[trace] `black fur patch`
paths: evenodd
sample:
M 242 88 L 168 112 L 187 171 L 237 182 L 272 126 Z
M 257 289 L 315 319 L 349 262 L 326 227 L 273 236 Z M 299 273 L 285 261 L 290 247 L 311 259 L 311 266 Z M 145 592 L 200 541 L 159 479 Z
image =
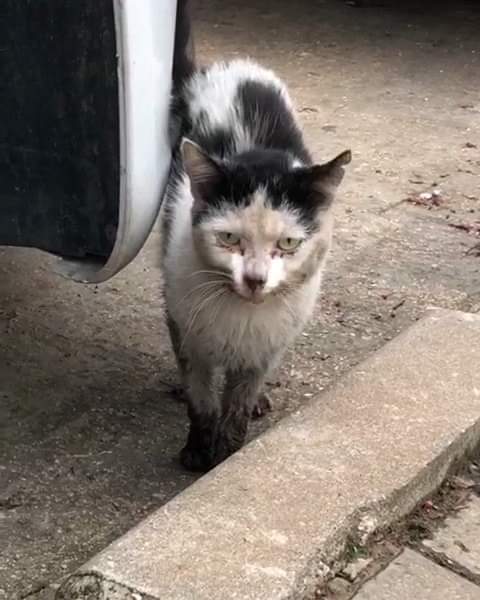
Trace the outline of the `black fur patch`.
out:
M 281 150 L 288 152 L 299 159 L 305 164 L 311 164 L 311 157 L 304 143 L 302 133 L 295 120 L 280 91 L 273 86 L 258 81 L 248 80 L 239 85 L 237 96 L 237 103 L 239 115 L 249 130 L 252 137 L 259 147 Z M 265 126 L 259 126 L 263 120 Z
M 191 9 L 190 0 L 178 0 L 177 5 L 176 22 L 172 76 L 174 91 L 180 90 L 186 80 L 191 77 L 195 70 L 195 53 L 193 37 L 191 29 Z
M 224 158 L 230 156 L 235 151 L 232 133 L 225 129 L 219 128 L 212 129 L 208 132 L 206 128 L 196 132 L 192 138 L 208 155 Z
M 210 193 L 209 197 L 205 198 L 206 204 L 205 208 L 194 215 L 194 225 L 199 224 L 227 206 L 243 207 L 250 205 L 254 192 L 263 187 L 273 208 L 278 209 L 282 206 L 287 205 L 297 212 L 302 225 L 309 231 L 315 231 L 317 227 L 316 217 L 319 210 L 325 207 L 329 199 L 326 195 L 323 199 L 318 192 L 313 190 L 310 167 L 294 169 L 290 167 L 292 158 L 289 153 L 278 150 L 268 150 L 256 149 L 233 157 L 226 163 L 222 163 L 218 178 L 209 185 Z

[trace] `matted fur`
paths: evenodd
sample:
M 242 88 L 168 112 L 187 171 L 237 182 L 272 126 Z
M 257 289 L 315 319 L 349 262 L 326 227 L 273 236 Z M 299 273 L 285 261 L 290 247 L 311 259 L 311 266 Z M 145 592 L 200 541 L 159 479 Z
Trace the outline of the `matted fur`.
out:
M 181 135 L 186 138 L 175 156 L 171 179 L 162 210 L 164 243 L 162 260 L 165 279 L 165 294 L 172 340 L 188 395 L 191 431 L 181 459 L 191 469 L 206 469 L 219 462 L 243 443 L 249 418 L 268 372 L 277 364 L 283 353 L 311 316 L 319 292 L 332 232 L 331 201 L 351 155 L 344 153 L 326 165 L 312 166 L 286 87 L 273 72 L 250 61 L 234 61 L 228 64 L 218 64 L 195 74 L 184 84 L 183 93 L 175 101 L 176 118 L 181 120 Z M 222 400 L 216 396 L 213 376 L 218 369 L 227 376 Z M 299 247 L 285 250 L 285 244 Z

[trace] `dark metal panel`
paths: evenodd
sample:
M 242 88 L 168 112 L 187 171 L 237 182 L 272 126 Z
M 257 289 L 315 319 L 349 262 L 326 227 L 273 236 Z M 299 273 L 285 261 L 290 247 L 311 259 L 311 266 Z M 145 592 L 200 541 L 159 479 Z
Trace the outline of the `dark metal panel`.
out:
M 118 209 L 119 159 L 118 95 L 114 15 L 112 0 L 1 0 L 0 12 L 0 244 L 31 246 L 68 256 L 79 257 L 90 255 L 108 258 L 115 240 Z

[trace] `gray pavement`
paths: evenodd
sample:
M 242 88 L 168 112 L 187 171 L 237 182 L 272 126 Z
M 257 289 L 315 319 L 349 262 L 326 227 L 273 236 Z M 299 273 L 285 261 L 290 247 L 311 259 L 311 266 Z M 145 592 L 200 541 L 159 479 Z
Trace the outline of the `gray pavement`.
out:
M 377 529 L 383 529 L 410 512 L 420 501 L 439 486 L 449 469 L 480 443 L 480 395 L 476 398 L 472 392 L 480 386 L 480 371 L 474 368 L 480 360 L 480 316 L 448 311 L 434 311 L 343 377 L 334 387 L 282 422 L 190 487 L 83 566 L 60 589 L 58 600 L 102 600 L 111 593 L 122 599 L 138 596 L 138 600 L 279 600 L 311 598 L 320 580 L 332 574 L 330 568 L 347 541 L 366 542 Z M 458 408 L 452 416 L 451 404 Z
M 405 549 L 400 556 L 393 561 L 384 572 L 366 584 L 360 592 L 355 596 L 355 600 L 475 600 L 480 600 L 480 588 L 462 577 L 438 565 L 414 551 Z
M 415 512 L 404 521 L 376 536 L 374 541 L 361 550 L 362 556 L 353 560 L 337 573 L 335 577 L 317 591 L 317 597 L 322 600 L 393 600 L 480 599 L 480 464 L 477 451 L 477 460 L 468 464 L 463 476 L 449 478 L 440 492 L 420 504 Z
M 454 566 L 458 570 L 463 571 L 472 579 L 480 584 L 480 497 L 474 496 L 463 510 L 455 513 L 448 517 L 443 527 L 437 531 L 433 539 L 423 541 L 424 546 L 431 551 L 432 556 L 438 558 L 448 566 Z

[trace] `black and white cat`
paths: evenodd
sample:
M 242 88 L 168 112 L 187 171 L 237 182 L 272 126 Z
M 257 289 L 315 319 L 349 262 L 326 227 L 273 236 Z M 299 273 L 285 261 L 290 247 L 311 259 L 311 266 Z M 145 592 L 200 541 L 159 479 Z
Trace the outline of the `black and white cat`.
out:
M 163 268 L 169 329 L 188 400 L 190 432 L 181 456 L 184 466 L 193 470 L 208 470 L 242 446 L 246 435 L 249 420 L 261 395 L 265 379 L 312 314 L 321 283 L 322 274 L 330 244 L 332 225 L 331 206 L 334 193 L 344 174 L 343 167 L 352 159 L 348 150 L 326 164 L 314 165 L 304 142 L 286 87 L 273 72 L 247 60 L 239 60 L 215 65 L 189 76 L 175 103 L 181 114 L 182 138 L 162 210 L 163 244 Z M 214 377 L 220 370 L 224 375 L 223 392 L 218 395 Z

